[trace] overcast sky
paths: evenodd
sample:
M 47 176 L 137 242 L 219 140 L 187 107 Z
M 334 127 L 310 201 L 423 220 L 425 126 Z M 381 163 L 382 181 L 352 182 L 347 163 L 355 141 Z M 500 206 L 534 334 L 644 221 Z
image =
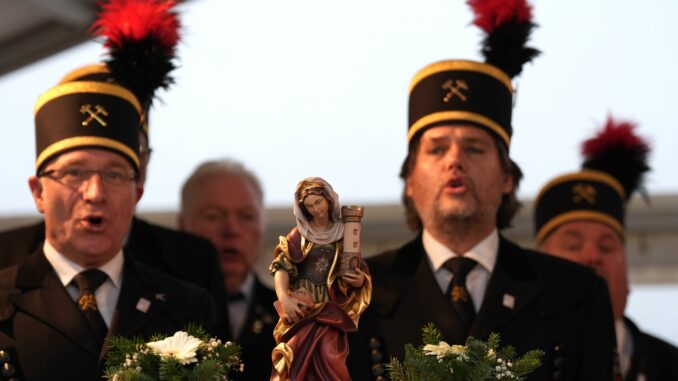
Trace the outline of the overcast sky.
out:
M 477 51 L 482 35 L 471 23 L 472 15 L 462 0 L 356 0 L 332 1 L 310 0 L 251 0 L 245 1 L 195 0 L 181 7 L 184 29 L 176 86 L 164 94 L 152 112 L 151 141 L 154 150 L 146 192 L 140 204 L 141 211 L 176 209 L 180 185 L 192 169 L 203 160 L 224 157 L 239 158 L 262 177 L 268 206 L 289 205 L 295 184 L 306 176 L 322 176 L 332 183 L 344 202 L 398 202 L 402 186 L 397 174 L 406 149 L 407 92 L 410 79 L 417 70 L 434 61 L 453 58 L 481 59 Z M 678 129 L 675 121 L 678 57 L 676 48 L 678 1 L 595 0 L 591 2 L 535 1 L 535 18 L 539 25 L 531 42 L 544 53 L 514 81 L 518 90 L 513 122 L 515 132 L 510 153 L 526 173 L 520 196 L 533 197 L 548 178 L 579 167 L 578 145 L 605 121 L 607 113 L 635 120 L 655 148 L 650 160 L 654 170 L 647 185 L 651 194 L 678 192 L 677 155 Z M 103 51 L 99 43 L 90 42 L 0 78 L 0 112 L 4 139 L 0 139 L 0 160 L 4 163 L 0 199 L 0 215 L 35 214 L 26 179 L 32 173 L 35 156 L 32 111 L 36 97 L 74 67 L 98 61 Z

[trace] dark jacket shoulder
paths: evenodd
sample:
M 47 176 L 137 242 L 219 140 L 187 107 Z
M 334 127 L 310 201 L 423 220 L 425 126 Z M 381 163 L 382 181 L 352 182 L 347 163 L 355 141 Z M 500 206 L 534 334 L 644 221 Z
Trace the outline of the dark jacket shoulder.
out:
M 45 238 L 45 230 L 44 221 L 33 224 L 24 226 L 0 232 L 0 268 L 8 267 L 19 263 L 28 255 L 36 251 Z
M 678 348 L 661 339 L 640 330 L 633 321 L 625 317 L 625 323 L 631 333 L 633 344 L 633 352 L 629 371 L 626 380 L 637 380 L 641 374 L 645 377 L 644 379 L 648 381 L 678 381 Z
M 604 280 L 595 274 L 593 270 L 585 266 L 538 251 L 523 248 L 503 238 L 500 245 L 500 259 L 504 267 L 517 278 L 520 274 L 536 278 L 543 286 L 542 299 L 540 305 L 543 313 L 552 313 L 564 309 L 569 308 L 585 299 L 592 297 L 592 289 L 598 295 L 607 295 L 607 286 Z
M 207 240 L 192 234 L 175 230 L 158 225 L 150 223 L 140 218 L 134 217 L 130 234 L 126 248 L 132 250 L 151 251 L 172 257 L 187 256 L 196 256 L 200 259 L 210 258 L 216 255 L 215 247 Z

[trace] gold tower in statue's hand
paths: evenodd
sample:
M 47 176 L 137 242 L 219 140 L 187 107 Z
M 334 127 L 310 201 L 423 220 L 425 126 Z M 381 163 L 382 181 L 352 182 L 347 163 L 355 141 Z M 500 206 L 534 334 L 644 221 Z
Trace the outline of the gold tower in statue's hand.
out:
M 341 210 L 342 220 L 344 228 L 343 250 L 340 257 L 340 262 L 339 275 L 343 276 L 348 273 L 355 273 L 354 269 L 359 266 L 362 260 L 361 255 L 361 223 L 364 212 L 364 208 L 359 206 L 352 205 L 350 206 L 342 206 Z

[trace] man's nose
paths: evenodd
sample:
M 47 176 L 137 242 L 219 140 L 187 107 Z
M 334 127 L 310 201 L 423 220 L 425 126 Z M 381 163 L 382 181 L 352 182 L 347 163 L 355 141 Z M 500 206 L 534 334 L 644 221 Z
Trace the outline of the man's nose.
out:
M 221 230 L 222 236 L 231 236 L 240 233 L 240 224 L 237 218 L 234 214 L 230 213 L 223 217 L 221 223 Z
M 586 265 L 594 268 L 600 264 L 601 260 L 601 254 L 599 249 L 594 244 L 588 243 L 583 246 L 581 254 L 582 261 Z
M 464 169 L 464 164 L 463 166 L 464 160 L 463 151 L 461 147 L 457 144 L 452 144 L 448 149 L 445 155 L 446 168 L 451 169 L 455 168 L 460 169 Z
M 105 186 L 102 178 L 100 174 L 95 172 L 91 174 L 87 180 L 83 184 L 83 198 L 88 201 L 93 202 L 100 202 L 104 200 L 105 190 Z

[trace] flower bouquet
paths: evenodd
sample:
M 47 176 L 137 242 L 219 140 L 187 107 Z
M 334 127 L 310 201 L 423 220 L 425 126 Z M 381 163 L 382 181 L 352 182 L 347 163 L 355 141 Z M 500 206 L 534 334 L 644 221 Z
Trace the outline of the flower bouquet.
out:
M 203 329 L 194 325 L 190 325 L 185 331 L 178 331 L 171 337 L 153 336 L 150 342 L 145 342 L 139 338 L 131 339 L 115 336 L 107 339 L 108 352 L 106 358 L 105 378 L 115 381 L 143 381 L 148 380 L 189 381 L 228 380 L 230 370 L 237 370 L 242 371 L 243 365 L 240 360 L 240 346 L 230 342 L 223 343 L 219 340 L 209 337 Z
M 405 358 L 403 362 L 393 358 L 386 366 L 392 381 L 472 381 L 495 380 L 521 380 L 541 365 L 542 351 L 534 350 L 517 359 L 514 349 L 510 346 L 499 348 L 500 339 L 498 334 L 492 333 L 486 342 L 469 337 L 464 345 L 451 345 L 441 340 L 441 333 L 433 324 L 429 323 L 422 330 L 423 346 L 417 349 L 408 343 L 405 348 Z

